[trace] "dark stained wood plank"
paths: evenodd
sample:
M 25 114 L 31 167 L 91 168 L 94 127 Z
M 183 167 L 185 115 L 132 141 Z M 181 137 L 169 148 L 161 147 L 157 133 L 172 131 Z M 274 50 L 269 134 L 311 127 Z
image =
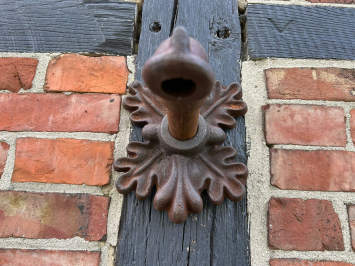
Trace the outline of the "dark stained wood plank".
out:
M 237 2 L 233 0 L 205 1 L 192 3 L 190 0 L 180 0 L 176 25 L 181 25 L 187 28 L 190 36 L 196 39 L 203 45 L 207 52 L 209 57 L 209 61 L 213 68 L 215 73 L 216 79 L 221 81 L 224 86 L 228 86 L 231 82 L 240 82 L 240 62 L 241 40 L 241 31 L 238 13 Z M 197 239 L 194 244 L 196 252 L 190 252 L 189 257 L 190 265 L 241 265 L 245 266 L 250 265 L 249 240 L 247 209 L 247 202 L 245 197 L 241 202 L 235 203 L 227 200 L 220 206 L 212 206 L 208 199 L 202 214 L 196 216 L 198 220 L 198 224 L 206 224 L 206 227 L 197 226 L 195 231 L 187 224 L 185 228 L 185 232 L 189 231 L 190 235 L 190 243 Z M 226 140 L 224 145 L 232 146 L 237 149 L 238 155 L 237 160 L 244 163 L 247 161 L 245 141 L 245 129 L 244 118 L 241 117 L 237 119 L 237 126 L 235 129 L 226 131 Z M 212 217 L 212 223 L 209 223 L 208 217 Z
M 355 59 L 355 9 L 349 8 L 313 6 L 311 7 L 299 6 L 254 4 L 247 7 L 247 47 L 250 58 L 254 59 L 270 57 L 293 58 L 339 59 Z
M 207 195 L 203 193 L 204 208 L 201 214 L 189 216 L 185 223 L 178 225 L 172 223 L 165 212 L 156 211 L 153 206 L 154 193 L 146 201 L 140 201 L 135 198 L 135 193 L 125 196 L 120 224 L 119 237 L 116 255 L 116 265 L 236 265 L 249 266 L 249 246 L 247 224 L 246 199 L 239 203 L 234 203 L 227 200 L 220 206 L 212 206 Z M 136 79 L 141 80 L 141 69 L 145 61 L 150 57 L 161 42 L 170 35 L 171 22 L 176 20 L 176 24 L 185 26 L 188 30 L 190 35 L 200 41 L 208 53 L 212 65 L 216 73 L 216 77 L 226 85 L 240 79 L 240 49 L 241 45 L 237 6 L 235 0 L 203 1 L 206 3 L 196 3 L 185 0 L 179 0 L 176 16 L 174 16 L 174 1 L 145 0 L 143 8 L 142 30 L 138 51 Z M 243 118 L 239 118 L 237 129 L 227 132 L 226 144 L 231 145 L 238 149 L 240 161 L 246 163 L 245 144 L 245 130 Z M 142 141 L 141 128 L 134 126 L 131 135 L 131 141 Z M 149 26 L 154 22 L 160 22 L 162 30 L 157 33 L 150 31 Z M 223 39 L 223 30 L 227 31 L 230 30 L 230 37 Z
M 73 0 L 46 0 L 28 1 L 12 0 L 8 1 L 2 0 L 0 7 L 0 51 L 13 52 L 67 52 L 104 53 L 126 55 L 130 55 L 132 51 L 134 36 L 134 26 L 137 7 L 135 3 L 126 2 L 104 3 L 100 3 L 97 1 L 88 1 L 84 2 Z
M 131 265 L 143 266 L 160 265 L 181 265 L 181 260 L 186 261 L 186 258 L 182 258 L 181 248 L 183 240 L 183 225 L 177 226 L 171 222 L 165 212 L 160 212 L 154 209 L 153 204 L 154 192 L 147 200 L 141 201 L 137 200 L 134 192 L 125 196 L 122 210 L 116 254 L 116 265 L 126 266 Z M 141 70 L 145 62 L 155 51 L 162 41 L 169 37 L 174 10 L 175 5 L 174 0 L 145 0 L 143 5 L 142 16 L 142 26 L 138 50 L 138 55 L 136 59 L 136 71 L 135 78 L 142 82 Z M 141 132 L 142 128 L 137 126 L 132 125 L 133 129 L 130 137 L 131 141 L 143 141 Z M 173 229 L 179 227 L 178 231 Z

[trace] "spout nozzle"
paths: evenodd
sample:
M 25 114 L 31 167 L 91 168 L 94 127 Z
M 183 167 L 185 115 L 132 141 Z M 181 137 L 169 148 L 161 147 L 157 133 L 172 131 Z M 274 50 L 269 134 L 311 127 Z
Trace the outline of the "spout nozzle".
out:
M 200 107 L 204 104 L 212 89 L 215 81 L 212 69 L 207 60 L 207 55 L 203 47 L 195 40 L 189 37 L 185 28 L 181 27 L 174 28 L 172 36 L 163 42 L 152 57 L 147 61 L 143 67 L 142 72 L 143 79 L 150 90 L 159 96 L 163 105 L 168 109 L 168 120 L 170 133 L 176 138 L 181 140 L 180 134 L 175 134 L 175 130 L 185 132 L 185 128 L 193 128 L 194 132 L 193 137 L 197 131 L 199 111 Z M 189 119 L 190 116 L 194 118 Z

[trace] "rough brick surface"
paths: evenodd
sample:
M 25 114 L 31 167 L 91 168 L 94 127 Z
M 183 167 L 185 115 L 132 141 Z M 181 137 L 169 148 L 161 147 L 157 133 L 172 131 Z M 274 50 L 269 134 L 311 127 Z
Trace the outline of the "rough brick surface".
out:
M 285 198 L 272 198 L 269 203 L 269 210 L 268 221 L 269 235 L 268 233 L 269 247 L 272 249 L 292 250 L 307 251 L 344 250 L 343 238 L 339 219 L 333 208 L 331 201 L 312 199 L 308 200 Z
M 95 251 L 68 251 L 54 250 L 56 251 L 48 250 L 31 250 L 9 249 L 0 249 L 0 265 L 7 266 L 13 265 L 20 266 L 100 266 L 100 258 L 101 252 Z
M 290 150 L 270 149 L 271 163 L 271 184 L 282 189 L 304 190 L 325 191 L 355 191 L 355 153 L 346 151 L 328 151 L 320 150 L 312 151 Z
M 354 266 L 354 264 L 346 263 L 347 262 L 327 261 L 312 261 L 297 259 L 271 259 L 269 262 L 270 266 Z
M 49 63 L 46 76 L 45 91 L 61 91 L 84 92 L 115 93 L 125 94 L 128 75 L 128 71 L 125 58 L 123 57 L 112 56 L 92 57 L 73 54 L 66 54 L 54 59 Z
M 6 143 L 4 142 L 0 142 L 0 179 L 2 175 L 4 170 L 5 165 L 7 158 L 8 150 L 10 146 Z
M 355 109 L 353 109 L 350 111 L 351 117 L 350 125 L 351 129 L 351 134 L 352 140 L 355 146 Z
M 6 90 L 17 93 L 21 88 L 26 90 L 32 88 L 32 82 L 35 76 L 36 70 L 38 63 L 38 59 L 28 58 L 0 58 L 0 90 Z
M 309 105 L 284 105 L 274 104 L 263 106 L 265 121 L 265 135 L 267 144 L 290 144 L 309 145 L 332 146 L 340 146 L 345 147 L 347 140 L 345 122 L 345 113 L 343 108 L 339 107 L 333 107 Z
M 16 142 L 16 151 L 15 164 L 12 179 L 13 182 L 33 182 L 54 183 L 81 184 L 101 186 L 110 183 L 111 167 L 113 160 L 113 155 L 114 143 L 98 141 L 69 139 L 47 139 L 25 138 L 19 138 Z
M 355 252 L 355 205 L 349 205 L 348 208 L 349 224 L 351 235 L 351 243 L 353 251 Z
M 36 94 L 32 93 L 24 94 L 13 94 L 5 93 L 0 95 L 0 112 L 1 116 L 0 123 L 0 130 L 11 131 L 29 131 L 74 132 L 94 132 L 117 133 L 119 125 L 119 118 L 121 99 L 119 95 L 99 94 L 74 94 L 70 95 L 58 94 Z
M 72 238 L 76 236 L 84 238 L 87 240 L 106 240 L 106 229 L 109 201 L 109 197 L 95 196 L 87 194 L 70 194 L 48 193 L 35 193 L 16 191 L 0 191 L 0 238 L 14 237 L 38 239 L 45 239 L 52 238 L 63 239 Z
M 293 99 L 316 100 L 345 101 L 355 101 L 355 69 L 329 68 L 275 68 L 265 70 L 266 80 L 269 98 L 282 99 Z

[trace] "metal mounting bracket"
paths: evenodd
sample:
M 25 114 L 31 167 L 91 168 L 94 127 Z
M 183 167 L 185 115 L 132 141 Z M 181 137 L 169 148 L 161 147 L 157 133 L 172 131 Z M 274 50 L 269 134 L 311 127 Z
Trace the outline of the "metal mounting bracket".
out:
M 119 172 L 125 172 L 117 179 L 116 186 L 119 193 L 127 194 L 134 190 L 138 199 L 142 200 L 147 199 L 155 185 L 157 192 L 154 198 L 154 206 L 158 211 L 166 210 L 171 221 L 175 223 L 183 223 L 187 218 L 189 213 L 200 213 L 203 208 L 203 202 L 201 196 L 202 191 L 206 190 L 213 204 L 220 205 L 225 197 L 233 201 L 239 201 L 245 196 L 245 185 L 248 173 L 247 167 L 243 164 L 235 161 L 237 155 L 235 148 L 222 146 L 225 139 L 224 129 L 233 129 L 237 124 L 233 117 L 242 116 L 248 111 L 245 102 L 241 100 L 242 92 L 239 84 L 233 83 L 224 89 L 219 81 L 215 81 L 213 72 L 208 62 L 207 55 L 203 47 L 195 40 L 189 37 L 185 29 L 177 26 L 171 36 L 160 45 L 153 56 L 146 62 L 142 70 L 142 75 L 147 87 L 143 86 L 140 82 L 134 81 L 129 88 L 130 96 L 126 97 L 123 103 L 125 108 L 131 112 L 130 119 L 133 124 L 143 126 L 142 133 L 145 142 L 131 142 L 127 147 L 128 157 L 120 158 L 114 163 L 114 169 Z

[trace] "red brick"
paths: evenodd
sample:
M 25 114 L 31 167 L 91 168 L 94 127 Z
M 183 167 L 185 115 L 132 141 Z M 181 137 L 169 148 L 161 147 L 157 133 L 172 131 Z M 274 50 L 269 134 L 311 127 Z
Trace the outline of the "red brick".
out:
M 106 239 L 106 228 L 108 211 L 108 207 L 110 199 L 107 197 L 84 194 L 35 193 L 16 191 L 0 191 L 0 238 L 15 237 L 37 239 L 47 239 L 51 238 L 64 239 L 72 238 L 76 236 L 81 237 L 87 240 L 93 240 L 97 241 Z
M 289 144 L 310 145 L 333 146 L 340 146 L 345 147 L 347 140 L 345 122 L 345 113 L 342 107 L 332 107 L 309 105 L 282 105 L 276 104 L 274 105 L 266 105 L 263 107 L 265 118 L 265 135 L 267 144 Z
M 25 94 L 13 94 L 5 93 L 0 95 L 0 111 L 1 115 L 0 124 L 0 130 L 11 131 L 34 131 L 67 132 L 94 132 L 117 133 L 119 125 L 119 118 L 121 99 L 119 95 L 99 94 L 74 94 L 70 95 L 58 94 L 37 94 L 33 93 Z
M 46 81 L 44 89 L 51 92 L 56 91 L 88 92 L 111 93 L 125 93 L 128 76 L 128 71 L 125 58 L 123 57 L 111 56 L 91 57 L 73 54 L 66 54 L 54 59 L 49 63 L 46 76 Z
M 331 201 L 312 199 L 308 200 L 285 198 L 272 198 L 269 203 L 268 225 L 269 229 L 268 239 L 270 248 L 275 249 L 290 250 L 307 251 L 344 250 L 343 238 L 339 219 L 333 208 Z
M 350 125 L 351 130 L 351 134 L 352 140 L 355 146 L 355 109 L 352 109 L 350 112 L 351 116 Z
M 0 90 L 6 90 L 17 93 L 21 88 L 26 90 L 32 88 L 32 82 L 35 76 L 36 70 L 38 63 L 38 59 L 28 58 L 0 58 Z
M 351 102 L 355 100 L 355 69 L 331 68 L 278 68 L 265 70 L 266 80 L 269 98 L 280 99 L 293 99 L 316 100 L 343 101 L 349 101 Z
M 81 184 L 101 186 L 109 183 L 111 174 L 111 167 L 113 160 L 113 155 L 114 143 L 98 141 L 69 139 L 47 139 L 25 138 L 19 138 L 16 142 L 16 149 L 15 164 L 12 179 L 13 182 L 33 182 L 52 183 Z
M 355 3 L 354 0 L 305 0 L 312 3 L 325 3 L 340 4 L 351 4 Z
M 350 205 L 348 206 L 349 224 L 351 235 L 351 242 L 353 251 L 355 252 L 355 205 Z
M 312 261 L 296 259 L 272 259 L 269 261 L 270 265 L 271 266 L 354 266 L 354 264 L 346 263 L 347 262 L 327 261 Z
M 95 251 L 80 251 L 42 250 L 31 250 L 9 249 L 0 249 L 0 265 L 9 266 L 11 265 L 16 266 L 82 266 L 100 266 L 100 258 L 101 252 Z
M 331 151 L 319 150 L 313 151 L 291 150 L 286 150 L 270 149 L 271 163 L 271 184 L 282 189 L 304 190 L 319 191 L 355 191 L 355 153 L 346 151 Z
M 0 179 L 2 175 L 4 170 L 5 165 L 7 158 L 8 150 L 10 146 L 6 143 L 4 142 L 0 142 Z

